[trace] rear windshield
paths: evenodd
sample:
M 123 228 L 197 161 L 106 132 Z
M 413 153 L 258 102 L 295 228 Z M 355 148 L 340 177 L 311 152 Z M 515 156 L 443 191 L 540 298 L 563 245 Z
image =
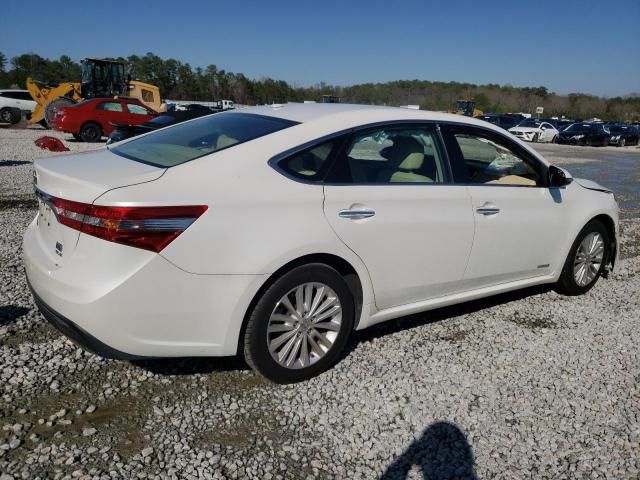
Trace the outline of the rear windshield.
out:
M 223 149 L 267 135 L 294 125 L 296 122 L 273 117 L 242 113 L 223 113 L 204 117 L 151 133 L 143 137 L 137 138 L 118 146 L 111 148 L 112 152 L 132 160 L 163 168 L 172 167 Z

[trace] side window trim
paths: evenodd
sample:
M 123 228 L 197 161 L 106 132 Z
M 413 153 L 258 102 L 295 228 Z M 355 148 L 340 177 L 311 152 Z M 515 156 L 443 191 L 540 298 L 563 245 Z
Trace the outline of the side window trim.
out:
M 542 181 L 541 185 L 532 186 L 493 184 L 482 184 L 482 186 L 499 187 L 540 188 L 548 188 L 548 167 L 533 156 L 519 145 L 500 133 L 491 130 L 476 126 L 469 126 L 461 124 L 454 124 L 442 123 L 443 133 L 447 150 L 449 151 L 452 158 L 452 168 L 454 171 L 454 176 L 453 183 L 458 185 L 475 186 L 480 185 L 469 181 L 466 171 L 465 164 L 462 152 L 454 136 L 456 132 L 481 136 L 495 141 L 511 150 L 520 158 L 528 164 L 539 174 Z
M 435 183 L 398 182 L 388 183 L 344 182 L 325 180 L 324 184 L 334 186 L 378 186 L 382 187 L 387 186 L 403 185 L 422 186 L 433 186 L 454 185 L 454 178 L 448 152 L 440 130 L 439 122 L 433 121 L 407 120 L 395 120 L 397 121 L 379 122 L 359 126 L 350 130 L 348 135 L 346 135 L 341 148 L 332 155 L 331 163 L 325 175 L 325 178 L 331 174 L 334 170 L 335 162 L 346 156 L 346 150 L 356 136 L 358 136 L 381 129 L 424 129 L 433 130 L 435 145 L 442 157 L 442 163 L 447 177 L 443 182 Z

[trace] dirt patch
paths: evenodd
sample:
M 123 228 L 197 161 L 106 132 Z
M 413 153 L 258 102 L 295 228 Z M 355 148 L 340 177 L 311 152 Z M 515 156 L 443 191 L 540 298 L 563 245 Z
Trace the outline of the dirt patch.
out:
M 21 197 L 0 197 L 0 210 L 17 209 L 36 209 L 38 206 L 37 200 L 31 196 L 25 196 Z
M 544 328 L 551 329 L 558 328 L 552 317 L 548 316 L 537 316 L 523 315 L 516 311 L 512 316 L 506 318 L 506 320 L 522 327 L 530 329 L 537 329 Z
M 438 340 L 445 341 L 452 343 L 458 343 L 462 341 L 467 337 L 469 333 L 464 330 L 452 330 L 454 331 L 447 332 L 439 336 Z
M 16 347 L 22 344 L 27 343 L 40 344 L 58 338 L 60 335 L 53 327 L 46 323 L 42 322 L 38 322 L 26 331 L 9 329 L 4 337 L 0 338 L 0 346 Z

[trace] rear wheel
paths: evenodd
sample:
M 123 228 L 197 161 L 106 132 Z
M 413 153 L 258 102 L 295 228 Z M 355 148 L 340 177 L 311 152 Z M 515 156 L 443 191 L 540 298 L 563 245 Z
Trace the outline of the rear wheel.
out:
M 343 277 L 335 269 L 323 264 L 310 264 L 295 268 L 278 279 L 263 293 L 250 313 L 244 336 L 244 357 L 248 364 L 261 375 L 276 383 L 292 383 L 310 378 L 322 372 L 336 361 L 345 345 L 353 328 L 354 314 L 353 298 Z
M 82 126 L 81 130 L 79 135 L 82 141 L 87 142 L 98 142 L 102 136 L 102 132 L 101 128 L 97 123 L 89 122 Z
M 556 144 L 557 142 L 557 135 L 554 135 L 551 141 L 551 143 Z
M 73 99 L 66 97 L 59 97 L 49 102 L 45 107 L 44 118 L 47 124 L 47 125 L 51 126 L 51 121 L 52 121 L 55 110 L 59 108 L 68 106 L 73 105 L 76 103 Z
M 581 230 L 573 244 L 558 282 L 558 290 L 567 295 L 580 295 L 585 293 L 593 287 L 602 273 L 610 257 L 610 240 L 606 229 L 602 223 L 596 220 L 589 223 Z

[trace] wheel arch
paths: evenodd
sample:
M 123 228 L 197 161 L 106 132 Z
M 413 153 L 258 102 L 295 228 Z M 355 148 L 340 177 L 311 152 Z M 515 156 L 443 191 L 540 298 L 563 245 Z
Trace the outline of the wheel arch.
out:
M 248 320 L 254 307 L 267 289 L 278 279 L 295 268 L 308 264 L 319 263 L 327 265 L 333 268 L 341 274 L 345 280 L 353 296 L 355 312 L 354 330 L 357 328 L 362 319 L 363 307 L 364 289 L 363 280 L 355 267 L 348 261 L 338 255 L 326 253 L 314 253 L 304 255 L 296 258 L 288 262 L 278 269 L 267 278 L 257 291 L 248 305 L 243 317 L 242 324 L 237 341 L 237 351 L 240 355 L 244 346 L 244 336 Z
M 585 225 L 593 221 L 597 221 L 603 224 L 606 230 L 609 237 L 610 247 L 610 254 L 606 261 L 606 265 L 610 264 L 614 267 L 617 252 L 616 251 L 617 248 L 616 231 L 615 223 L 612 217 L 604 213 L 601 213 L 590 219 Z

